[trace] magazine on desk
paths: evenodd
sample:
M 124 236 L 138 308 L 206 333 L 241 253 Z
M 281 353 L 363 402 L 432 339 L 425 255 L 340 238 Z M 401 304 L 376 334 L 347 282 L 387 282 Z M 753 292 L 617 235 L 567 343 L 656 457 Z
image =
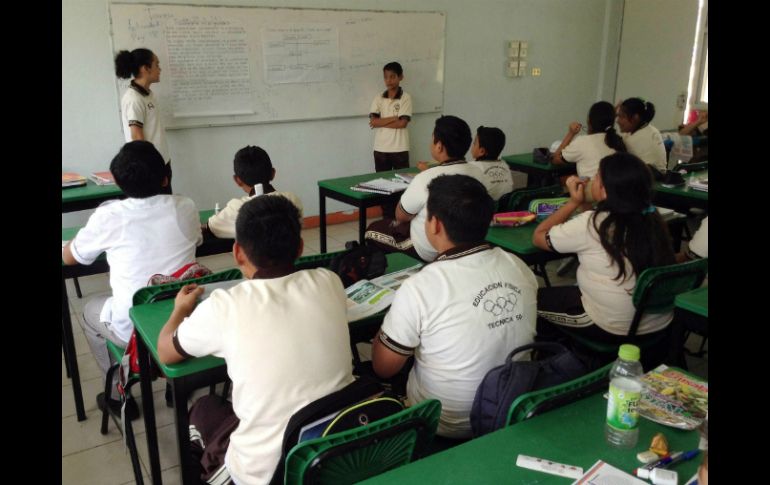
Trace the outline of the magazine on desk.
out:
M 641 377 L 645 387 L 639 406 L 639 414 L 652 421 L 665 425 L 687 430 L 692 430 L 699 426 L 708 413 L 708 383 L 662 364 Z
M 346 289 L 347 298 L 347 313 L 349 322 L 357 321 L 375 314 L 388 308 L 392 302 L 396 291 L 405 280 L 421 268 L 422 262 L 409 268 L 381 276 L 372 280 L 361 280 Z
M 85 186 L 87 183 L 87 178 L 79 174 L 71 172 L 62 172 L 62 188 Z

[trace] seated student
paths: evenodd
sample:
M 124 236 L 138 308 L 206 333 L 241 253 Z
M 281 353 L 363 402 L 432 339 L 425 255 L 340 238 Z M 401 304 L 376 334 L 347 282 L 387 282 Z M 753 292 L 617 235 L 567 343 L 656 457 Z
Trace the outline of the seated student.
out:
M 271 478 L 280 456 L 284 432 L 291 416 L 307 404 L 342 388 L 353 381 L 345 292 L 339 277 L 327 269 L 296 270 L 293 263 L 303 250 L 299 212 L 295 205 L 284 197 L 254 197 L 241 207 L 236 220 L 236 240 L 233 246 L 234 260 L 247 280 L 227 290 L 217 289 L 196 307 L 196 299 L 204 289 L 194 284 L 183 286 L 176 297 L 174 309 L 158 337 L 158 356 L 163 363 L 174 363 L 190 357 L 212 355 L 224 358 L 233 384 L 233 404 L 216 396 L 203 396 L 190 410 L 192 450 L 204 459 L 194 463 L 204 482 L 216 477 L 218 483 L 228 483 L 230 476 L 235 483 L 267 483 Z
M 162 193 L 168 181 L 165 161 L 152 143 L 145 141 L 133 141 L 125 144 L 111 162 L 110 169 L 117 185 L 128 197 L 123 200 L 110 200 L 100 205 L 90 217 L 87 223 L 62 250 L 62 258 L 65 264 L 92 264 L 101 253 L 106 252 L 110 270 L 110 286 L 113 294 L 95 297 L 86 303 L 81 324 L 92 352 L 104 376 L 110 366 L 110 357 L 105 343 L 107 339 L 125 348 L 134 329 L 128 313 L 135 292 L 146 285 L 150 277 L 157 273 L 171 274 L 186 264 L 195 261 L 195 249 L 202 241 L 198 212 L 193 201 L 187 197 Z M 120 406 L 117 391 L 113 385 L 112 398 L 101 393 L 96 397 L 101 410 L 106 402 L 118 414 Z M 131 416 L 136 414 L 136 408 L 129 407 Z
M 661 172 L 667 169 L 667 159 L 666 152 L 662 137 L 658 129 L 650 124 L 655 115 L 655 109 L 654 105 L 639 98 L 628 98 L 617 107 L 617 122 L 627 151 L 636 156 L 646 163 L 654 167 Z
M 601 101 L 593 104 L 589 110 L 587 123 L 588 129 L 588 135 L 575 138 L 582 128 L 579 122 L 571 122 L 568 131 L 560 145 L 554 153 L 553 164 L 561 164 L 565 162 L 576 163 L 577 176 L 591 178 L 596 174 L 601 159 L 618 151 L 623 152 L 627 151 L 623 141 L 614 128 L 615 110 L 611 103 L 605 101 Z
M 705 102 L 702 106 L 694 107 L 697 111 L 697 117 L 689 123 L 680 125 L 678 131 L 680 135 L 701 136 L 708 136 L 708 108 Z
M 481 169 L 486 181 L 485 185 L 489 187 L 489 194 L 496 202 L 505 194 L 510 193 L 513 189 L 513 178 L 508 164 L 499 158 L 506 141 L 503 131 L 498 128 L 479 126 L 471 147 L 471 154 L 474 159 L 468 163 Z
M 484 242 L 495 206 L 481 182 L 464 175 L 446 175 L 433 178 L 428 186 L 426 233 L 430 244 L 440 253 L 436 260 L 406 280 L 397 291 L 394 300 L 374 341 L 372 358 L 374 371 L 381 377 L 388 378 L 396 374 L 405 364 L 409 356 L 414 355 L 415 361 L 407 380 L 407 397 L 412 405 L 433 397 L 441 401 L 442 409 L 437 433 L 443 437 L 463 439 L 471 436 L 469 415 L 477 387 L 490 369 L 503 363 L 508 353 L 517 347 L 533 342 L 535 325 L 537 281 L 531 269 L 516 256 Z
M 427 262 L 433 261 L 438 254 L 428 241 L 425 229 L 427 214 L 426 204 L 428 196 L 427 187 L 431 180 L 441 175 L 461 174 L 470 176 L 485 184 L 486 180 L 481 170 L 465 161 L 464 156 L 471 144 L 471 131 L 466 122 L 456 116 L 441 116 L 436 120 L 431 143 L 431 155 L 439 164 L 416 175 L 402 195 L 396 210 L 396 221 L 385 219 L 371 223 L 366 232 L 366 238 L 386 250 L 404 251 Z M 405 229 L 406 223 L 409 223 L 408 236 Z
M 557 328 L 562 326 L 593 340 L 615 343 L 624 342 L 635 312 L 632 296 L 638 275 L 646 268 L 674 263 L 672 244 L 666 225 L 652 204 L 652 175 L 646 165 L 636 156 L 626 153 L 616 153 L 602 159 L 592 185 L 593 197 L 598 203 L 594 210 L 588 210 L 569 220 L 568 219 L 584 201 L 584 183 L 576 175 L 566 179 L 571 200 L 538 225 L 533 235 L 533 244 L 543 250 L 564 253 L 576 253 L 580 263 L 577 272 L 577 286 L 539 288 L 537 336 L 546 340 L 558 337 Z M 640 335 L 661 331 L 671 322 L 671 312 L 659 314 L 645 314 L 636 333 Z
M 676 262 L 685 262 L 691 260 L 699 259 L 708 257 L 708 216 L 703 219 L 699 228 L 695 233 L 689 242 L 687 251 L 682 251 L 676 255 Z
M 262 184 L 263 194 L 275 196 L 279 195 L 285 197 L 297 206 L 301 219 L 303 207 L 301 202 L 294 194 L 287 192 L 277 192 L 270 183 L 274 178 L 275 172 L 268 154 L 262 148 L 255 146 L 246 146 L 236 153 L 233 161 L 234 171 L 233 177 L 235 184 L 248 194 L 242 197 L 231 199 L 223 210 L 211 217 L 203 227 L 204 230 L 208 229 L 213 235 L 219 238 L 231 239 L 235 237 L 235 223 L 239 209 L 246 202 L 255 196 L 255 185 Z

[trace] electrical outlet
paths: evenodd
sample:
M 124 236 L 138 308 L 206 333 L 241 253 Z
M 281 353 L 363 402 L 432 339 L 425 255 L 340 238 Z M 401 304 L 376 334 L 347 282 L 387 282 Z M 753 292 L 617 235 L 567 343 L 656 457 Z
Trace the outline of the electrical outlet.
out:
M 541 74 L 541 69 L 539 68 L 532 68 L 532 76 L 540 76 Z

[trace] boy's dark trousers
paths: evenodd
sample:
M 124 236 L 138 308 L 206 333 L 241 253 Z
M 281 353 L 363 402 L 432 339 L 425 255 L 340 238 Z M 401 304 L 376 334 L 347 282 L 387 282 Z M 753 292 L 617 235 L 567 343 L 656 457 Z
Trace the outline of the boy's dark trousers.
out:
M 410 167 L 409 166 L 409 151 L 397 152 L 382 152 L 374 151 L 375 171 L 379 172 Z M 395 208 L 397 203 L 390 203 L 381 205 L 383 217 L 392 219 L 395 218 Z

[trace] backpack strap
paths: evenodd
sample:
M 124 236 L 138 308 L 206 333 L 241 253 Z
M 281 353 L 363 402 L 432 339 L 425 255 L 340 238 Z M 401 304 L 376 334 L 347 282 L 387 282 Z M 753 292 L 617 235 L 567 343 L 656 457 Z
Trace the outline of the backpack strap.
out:
M 556 342 L 532 342 L 532 343 L 518 347 L 511 352 L 506 359 L 506 363 L 510 363 L 516 354 L 529 350 L 539 350 L 548 351 L 555 355 L 569 352 L 565 346 Z

